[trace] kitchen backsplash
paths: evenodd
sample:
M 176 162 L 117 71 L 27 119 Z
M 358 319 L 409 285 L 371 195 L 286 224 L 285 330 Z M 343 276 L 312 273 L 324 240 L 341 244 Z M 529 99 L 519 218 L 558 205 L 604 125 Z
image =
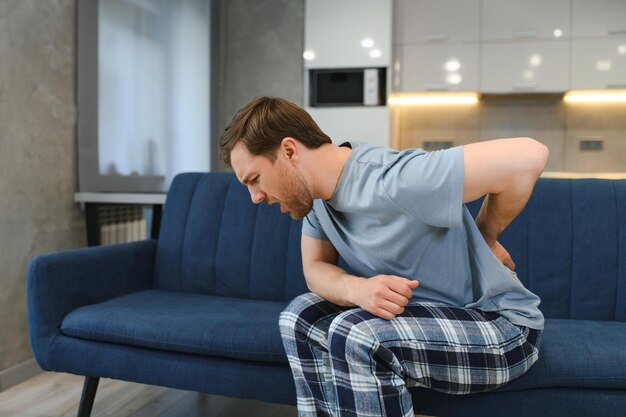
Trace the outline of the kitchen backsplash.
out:
M 433 150 L 440 146 L 436 142 L 451 142 L 453 146 L 491 139 L 523 136 L 532 137 L 550 148 L 550 158 L 546 171 L 571 171 L 584 173 L 615 172 L 626 172 L 626 103 L 565 103 L 560 95 L 552 95 L 520 97 L 520 96 L 482 96 L 477 105 L 391 105 L 391 145 L 399 149 L 418 147 Z M 581 150 L 581 141 L 585 142 L 583 146 L 586 150 Z

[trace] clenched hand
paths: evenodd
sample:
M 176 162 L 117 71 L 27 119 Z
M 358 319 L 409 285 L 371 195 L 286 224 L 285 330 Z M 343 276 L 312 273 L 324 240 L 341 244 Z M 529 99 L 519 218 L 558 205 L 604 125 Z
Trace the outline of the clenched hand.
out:
M 406 306 L 413 295 L 412 290 L 419 285 L 418 281 L 405 278 L 393 275 L 379 275 L 366 279 L 360 280 L 354 284 L 353 293 L 353 302 L 363 309 L 377 316 L 387 320 L 391 320 L 397 315 L 403 313 Z

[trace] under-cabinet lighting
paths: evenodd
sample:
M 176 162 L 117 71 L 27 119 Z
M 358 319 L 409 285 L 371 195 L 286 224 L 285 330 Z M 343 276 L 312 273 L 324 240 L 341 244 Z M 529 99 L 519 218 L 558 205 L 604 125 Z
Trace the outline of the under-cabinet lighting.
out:
M 596 91 L 592 90 L 584 91 L 569 91 L 564 97 L 564 101 L 570 103 L 587 103 L 596 102 L 600 103 L 605 102 L 626 102 L 626 90 L 611 91 L 601 90 Z
M 478 104 L 478 95 L 474 93 L 462 93 L 458 94 L 452 93 L 443 93 L 441 94 L 415 94 L 391 95 L 388 100 L 389 104 L 408 105 L 447 104 Z

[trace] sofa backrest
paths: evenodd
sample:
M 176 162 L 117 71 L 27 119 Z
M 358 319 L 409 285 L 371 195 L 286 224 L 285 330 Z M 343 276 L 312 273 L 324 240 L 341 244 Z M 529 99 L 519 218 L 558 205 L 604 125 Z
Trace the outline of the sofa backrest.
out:
M 541 297 L 540 308 L 546 317 L 616 321 L 626 321 L 626 180 L 576 179 L 548 179 L 540 178 L 526 207 L 498 239 L 509 252 L 516 265 L 515 271 L 526 287 Z M 481 200 L 467 204 L 474 217 L 480 208 Z
M 156 288 L 212 294 L 231 297 L 286 301 L 307 290 L 302 271 L 300 248 L 301 221 L 295 221 L 280 212 L 278 205 L 252 204 L 247 189 L 241 185 L 233 174 L 223 173 L 195 174 L 179 174 L 172 183 L 164 209 L 157 252 L 154 282 Z M 626 180 L 570 179 L 542 179 L 538 181 L 528 205 L 498 239 L 513 257 L 518 276 L 527 287 L 542 298 L 540 308 L 548 318 L 564 318 L 626 321 Z M 482 202 L 482 198 L 466 205 L 475 217 Z
M 253 204 L 246 188 L 231 173 L 184 173 L 174 178 L 164 206 L 157 250 L 154 278 L 154 287 L 164 289 L 252 299 L 285 301 L 307 291 L 302 269 L 300 247 L 301 221 L 295 221 L 280 212 L 278 205 Z

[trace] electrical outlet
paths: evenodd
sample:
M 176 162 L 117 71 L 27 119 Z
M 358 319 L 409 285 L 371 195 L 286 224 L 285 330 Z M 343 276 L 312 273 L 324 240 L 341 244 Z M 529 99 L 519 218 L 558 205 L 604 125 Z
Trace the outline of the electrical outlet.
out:
M 586 139 L 584 140 L 580 140 L 579 143 L 579 150 L 582 151 L 602 151 L 603 149 L 603 140 L 597 139 Z
M 427 151 L 433 151 L 447 149 L 452 147 L 454 142 L 450 141 L 424 141 L 423 144 L 423 149 Z

